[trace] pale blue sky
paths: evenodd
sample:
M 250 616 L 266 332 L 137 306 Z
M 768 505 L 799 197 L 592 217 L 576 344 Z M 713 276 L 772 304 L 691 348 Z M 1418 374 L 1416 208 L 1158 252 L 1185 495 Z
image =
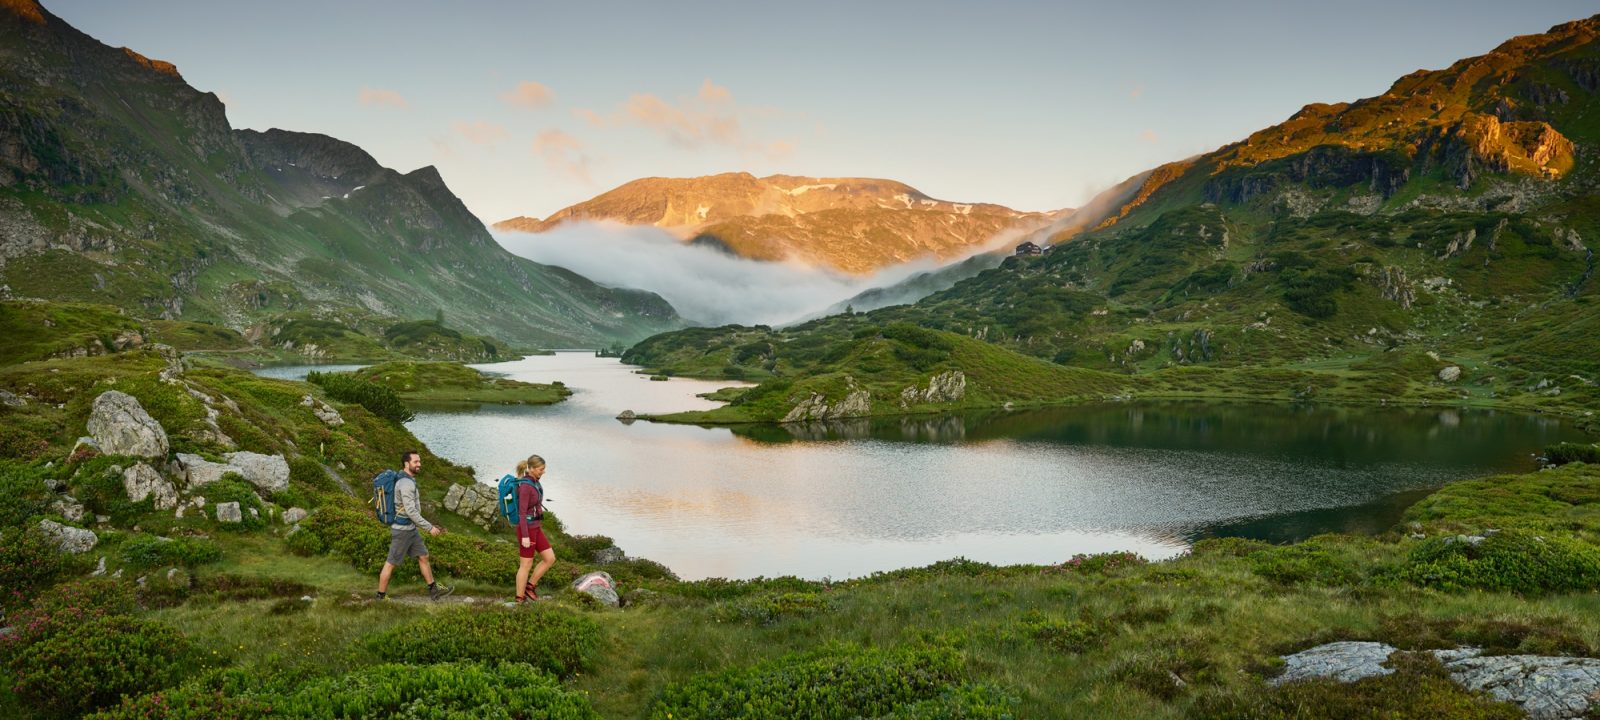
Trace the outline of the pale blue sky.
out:
M 234 126 L 319 132 L 359 144 L 385 165 L 404 171 L 432 163 L 478 216 L 489 223 L 517 214 L 543 216 L 639 176 L 697 176 L 726 171 L 893 178 L 948 200 L 993 202 L 1031 211 L 1077 205 L 1093 191 L 1160 163 L 1217 147 L 1284 119 L 1306 103 L 1345 101 L 1381 93 L 1398 76 L 1486 52 L 1507 38 L 1600 12 L 1600 3 L 1547 0 L 1539 2 L 1152 2 L 648 2 L 516 3 L 391 1 L 45 0 L 47 9 L 102 41 L 175 63 L 191 85 L 222 95 Z M 521 106 L 502 98 L 524 83 L 538 83 L 551 94 L 526 93 Z

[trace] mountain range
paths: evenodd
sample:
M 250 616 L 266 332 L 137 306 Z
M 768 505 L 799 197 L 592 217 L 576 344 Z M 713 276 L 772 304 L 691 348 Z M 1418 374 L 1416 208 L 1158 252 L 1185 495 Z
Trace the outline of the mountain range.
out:
M 779 175 L 758 178 L 746 172 L 691 178 L 646 178 L 633 181 L 578 204 L 563 209 L 542 220 L 521 216 L 493 224 L 495 230 L 537 233 L 583 221 L 652 226 L 666 229 L 686 242 L 707 244 L 745 258 L 769 261 L 792 260 L 851 273 L 867 273 L 892 265 L 929 257 L 942 261 L 964 257 L 984 247 L 1005 230 L 1032 230 L 1071 210 L 1042 213 L 1021 212 L 995 204 L 953 202 L 935 199 L 900 181 L 866 178 L 821 178 Z
M 1215 151 L 1136 175 L 1067 227 L 1047 228 L 1030 236 L 1048 249 L 1040 256 L 1014 257 L 914 303 L 781 329 L 745 328 L 670 333 L 639 344 L 626 359 L 670 371 L 761 379 L 796 403 L 816 392 L 828 404 L 865 391 L 873 412 L 896 412 L 906 382 L 960 369 L 995 397 L 1032 398 L 1027 388 L 994 389 L 1021 376 L 984 375 L 984 367 L 956 367 L 917 344 L 961 344 L 886 327 L 922 327 L 1004 349 L 1024 360 L 1129 376 L 1130 388 L 1159 386 L 1191 394 L 1238 395 L 1268 375 L 1278 378 L 1258 390 L 1304 399 L 1332 392 L 1363 402 L 1452 402 L 1584 411 L 1600 401 L 1600 288 L 1593 249 L 1600 229 L 1600 20 L 1600 15 L 1510 40 L 1487 54 L 1404 76 L 1381 95 L 1348 103 L 1309 105 L 1285 121 Z M 782 417 L 787 407 L 768 389 L 757 393 L 765 410 L 743 418 Z M 1003 365 L 984 354 L 989 372 Z
M 321 134 L 233 129 L 217 96 L 189 87 L 176 67 L 125 48 L 111 48 L 71 27 L 32 0 L 6 0 L 0 4 L 0 296 L 104 302 L 150 317 L 208 321 L 261 338 L 297 318 L 329 319 L 354 327 L 445 316 L 453 326 L 524 345 L 612 344 L 682 325 L 670 305 L 651 293 L 604 287 L 570 272 L 521 259 L 502 249 L 430 166 L 404 173 L 383 167 L 360 147 Z

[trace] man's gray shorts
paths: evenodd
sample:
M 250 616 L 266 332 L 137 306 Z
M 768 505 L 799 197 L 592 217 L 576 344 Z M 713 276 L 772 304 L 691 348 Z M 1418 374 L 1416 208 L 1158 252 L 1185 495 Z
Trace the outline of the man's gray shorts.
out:
M 391 528 L 391 541 L 386 562 L 397 566 L 403 564 L 408 557 L 413 558 L 428 555 L 428 551 L 418 530 L 414 527 L 403 529 Z

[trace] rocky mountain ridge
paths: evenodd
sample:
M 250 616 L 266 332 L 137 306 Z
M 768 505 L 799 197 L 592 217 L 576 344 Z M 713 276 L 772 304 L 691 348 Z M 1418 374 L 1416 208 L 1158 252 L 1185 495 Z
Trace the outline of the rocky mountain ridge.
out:
M 672 307 L 653 294 L 602 287 L 570 272 L 520 259 L 501 248 L 431 166 L 405 173 L 385 168 L 359 147 L 327 136 L 278 130 L 235 130 L 217 96 L 191 88 L 174 66 L 90 39 L 30 0 L 7 0 L 0 14 L 0 260 L 0 296 L 109 302 L 147 316 L 216 322 L 247 334 L 287 314 L 313 315 L 343 322 L 365 319 L 410 320 L 446 312 L 460 328 L 525 345 L 609 345 L 680 324 Z
M 739 256 L 761 260 L 795 260 L 854 273 L 863 273 L 928 255 L 943 260 L 968 254 L 1005 230 L 1041 225 L 1067 211 L 1034 214 L 987 203 L 958 203 L 933 198 L 899 181 L 868 178 L 821 178 L 781 175 L 758 178 L 746 172 L 691 178 L 646 178 L 630 182 L 589 200 L 558 211 L 544 220 L 522 216 L 493 224 L 496 230 L 540 233 L 575 222 L 593 221 L 662 227 L 686 241 L 713 244 Z

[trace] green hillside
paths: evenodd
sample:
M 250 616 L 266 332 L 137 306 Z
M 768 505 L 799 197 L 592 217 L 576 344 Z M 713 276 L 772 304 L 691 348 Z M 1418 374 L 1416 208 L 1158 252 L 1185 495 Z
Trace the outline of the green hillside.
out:
M 273 130 L 262 132 L 232 129 L 216 96 L 193 89 L 171 65 L 103 44 L 75 30 L 30 0 L 15 0 L 0 10 L 0 161 L 0 296 L 80 301 L 91 297 L 148 318 L 209 322 L 247 333 L 292 314 L 321 318 L 354 313 L 397 321 L 445 313 L 456 327 L 526 346 L 609 345 L 680 325 L 671 307 L 654 294 L 601 287 L 571 272 L 526 261 L 500 248 L 430 166 L 404 174 L 384 167 L 355 145 L 321 135 Z

